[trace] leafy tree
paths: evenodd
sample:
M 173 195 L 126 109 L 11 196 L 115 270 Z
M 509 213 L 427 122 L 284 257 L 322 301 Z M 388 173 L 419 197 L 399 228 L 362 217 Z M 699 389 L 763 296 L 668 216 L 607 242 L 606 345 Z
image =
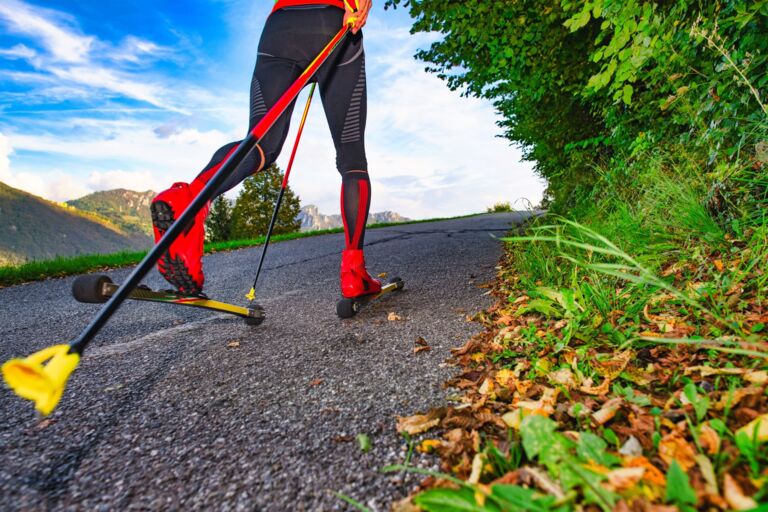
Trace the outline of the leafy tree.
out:
M 206 220 L 206 237 L 209 242 L 215 242 L 226 241 L 232 239 L 232 204 L 223 194 L 213 201 L 209 214 Z
M 279 195 L 284 173 L 274 164 L 268 168 L 246 179 L 232 211 L 232 236 L 239 239 L 256 238 L 266 235 L 273 211 Z M 274 228 L 273 234 L 296 232 L 300 229 L 300 223 L 297 219 L 300 209 L 300 200 L 288 186 L 286 190 Z
M 468 2 L 460 0 L 387 0 L 387 6 L 405 6 L 415 21 L 411 32 L 439 32 L 444 37 L 416 55 L 451 88 L 492 101 L 501 115 L 500 125 L 506 137 L 523 148 L 525 157 L 535 162 L 537 172 L 547 180 L 555 211 L 567 212 L 577 203 L 594 204 L 595 196 L 624 188 L 630 196 L 640 185 L 635 179 L 633 165 L 653 152 L 671 157 L 669 168 L 677 168 L 680 162 L 704 167 L 716 179 L 727 179 L 726 167 L 743 165 L 757 143 L 768 136 L 766 93 L 768 86 L 768 0 L 725 0 L 721 2 L 667 2 L 644 0 L 611 1 L 607 0 L 521 0 L 513 2 Z M 596 170 L 611 168 L 611 177 Z M 734 179 L 729 188 L 740 187 Z

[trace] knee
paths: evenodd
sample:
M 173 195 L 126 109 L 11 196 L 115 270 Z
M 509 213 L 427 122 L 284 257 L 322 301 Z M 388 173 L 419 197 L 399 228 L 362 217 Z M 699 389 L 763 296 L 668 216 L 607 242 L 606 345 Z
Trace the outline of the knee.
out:
M 342 144 L 336 147 L 336 162 L 338 171 L 344 176 L 346 173 L 359 172 L 361 171 L 367 174 L 368 165 L 363 144 Z

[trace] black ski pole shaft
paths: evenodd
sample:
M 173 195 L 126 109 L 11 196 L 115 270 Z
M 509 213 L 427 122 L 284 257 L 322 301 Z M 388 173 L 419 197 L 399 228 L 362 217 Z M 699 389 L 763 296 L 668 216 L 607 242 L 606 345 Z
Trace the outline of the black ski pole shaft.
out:
M 286 170 L 268 229 L 263 247 L 261 253 L 256 275 L 251 289 L 245 297 L 250 301 L 255 300 L 256 287 L 262 268 L 273 230 L 286 189 L 304 127 L 312 100 L 316 85 L 314 82 L 311 86 L 308 97 L 302 116 L 290 158 Z

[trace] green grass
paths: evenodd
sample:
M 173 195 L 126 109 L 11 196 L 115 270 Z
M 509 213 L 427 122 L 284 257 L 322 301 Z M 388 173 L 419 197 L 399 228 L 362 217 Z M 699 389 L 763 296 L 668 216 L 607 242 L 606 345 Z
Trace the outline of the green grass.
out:
M 734 164 L 730 171 L 736 178 L 720 194 L 744 199 L 712 201 L 712 181 L 694 159 L 677 159 L 659 152 L 640 157 L 628 168 L 603 169 L 599 183 L 562 216 L 552 215 L 534 220 L 521 235 L 508 237 L 495 289 L 499 301 L 476 318 L 489 330 L 473 339 L 472 352 L 450 360 L 460 375 L 472 370 L 474 382 L 495 385 L 462 388 L 461 403 L 473 405 L 459 413 L 470 417 L 475 409 L 502 415 L 515 408 L 516 396 L 496 378 L 503 368 L 527 389 L 558 389 L 550 411 L 542 407 L 507 431 L 484 427 L 485 449 L 445 434 L 441 462 L 463 481 L 456 489 L 436 488 L 420 493 L 412 500 L 427 512 L 460 509 L 492 512 L 518 508 L 496 500 L 524 497 L 525 488 L 493 485 L 502 476 L 512 480 L 519 469 L 534 467 L 567 493 L 555 502 L 539 502 L 536 511 L 587 509 L 611 511 L 620 500 L 672 505 L 683 511 L 704 507 L 697 469 L 663 460 L 671 445 L 690 454 L 722 490 L 725 474 L 752 483 L 744 491 L 757 503 L 768 501 L 768 441 L 744 430 L 753 416 L 767 414 L 764 388 L 757 388 L 755 401 L 745 405 L 732 397 L 750 391 L 750 381 L 727 372 L 768 372 L 768 322 L 765 315 L 768 292 L 768 224 L 765 213 L 768 207 L 763 178 L 751 174 L 751 168 Z M 666 477 L 666 484 L 641 479 L 626 488 L 605 486 L 609 473 L 627 469 L 619 452 L 630 434 L 646 438 L 640 455 Z M 594 422 L 596 411 L 615 398 L 622 408 L 603 423 Z M 703 446 L 700 432 L 706 425 L 722 444 L 715 453 Z M 676 424 L 658 419 L 673 411 L 685 419 Z M 466 418 L 466 432 L 482 422 L 483 418 Z M 590 391 L 592 384 L 606 383 L 605 391 Z M 615 180 L 611 174 L 632 176 L 632 180 Z M 531 405 L 542 391 L 529 395 Z M 735 187 L 745 188 L 750 194 L 739 194 Z M 693 368 L 713 369 L 711 375 Z M 614 374 L 610 364 L 621 365 Z M 574 379 L 557 381 L 564 374 Z
M 148 251 L 129 251 L 121 253 L 88 255 L 66 258 L 59 258 L 43 261 L 34 261 L 18 265 L 0 266 L 0 287 L 4 287 L 41 280 L 129 266 L 139 264 Z M 262 245 L 266 237 L 260 237 L 255 239 L 237 240 L 223 242 L 209 243 L 205 246 L 206 253 L 229 251 Z M 330 229 L 274 235 L 271 242 L 278 242 L 344 232 L 342 227 Z M 473 217 L 484 213 L 477 213 L 461 216 L 407 221 L 391 223 L 382 223 L 369 225 L 367 229 L 373 229 L 403 225 L 416 224 Z

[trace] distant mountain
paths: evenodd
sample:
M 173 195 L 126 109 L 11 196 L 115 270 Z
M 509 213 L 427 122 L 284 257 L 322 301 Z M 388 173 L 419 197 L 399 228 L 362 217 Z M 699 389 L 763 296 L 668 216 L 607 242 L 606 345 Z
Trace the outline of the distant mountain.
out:
M 298 218 L 301 222 L 301 231 L 308 231 L 335 228 L 343 226 L 341 215 L 325 215 L 320 213 L 318 207 L 314 205 L 308 205 L 301 208 Z M 391 222 L 403 222 L 411 220 L 394 212 L 386 211 L 385 212 L 373 213 L 369 214 L 368 224 Z
M 139 192 L 123 189 L 112 190 L 96 192 L 75 200 L 68 201 L 67 204 L 82 211 L 90 212 L 100 215 L 127 232 L 132 233 L 141 233 L 152 236 L 152 227 L 149 207 L 152 199 L 158 194 L 152 191 Z
M 96 253 L 110 253 L 133 249 L 142 249 L 151 247 L 152 239 L 143 233 L 128 232 L 98 215 L 79 211 L 65 204 L 55 203 L 13 188 L 0 182 L 0 264 L 21 263 L 25 261 L 49 259 L 58 256 L 71 256 Z

